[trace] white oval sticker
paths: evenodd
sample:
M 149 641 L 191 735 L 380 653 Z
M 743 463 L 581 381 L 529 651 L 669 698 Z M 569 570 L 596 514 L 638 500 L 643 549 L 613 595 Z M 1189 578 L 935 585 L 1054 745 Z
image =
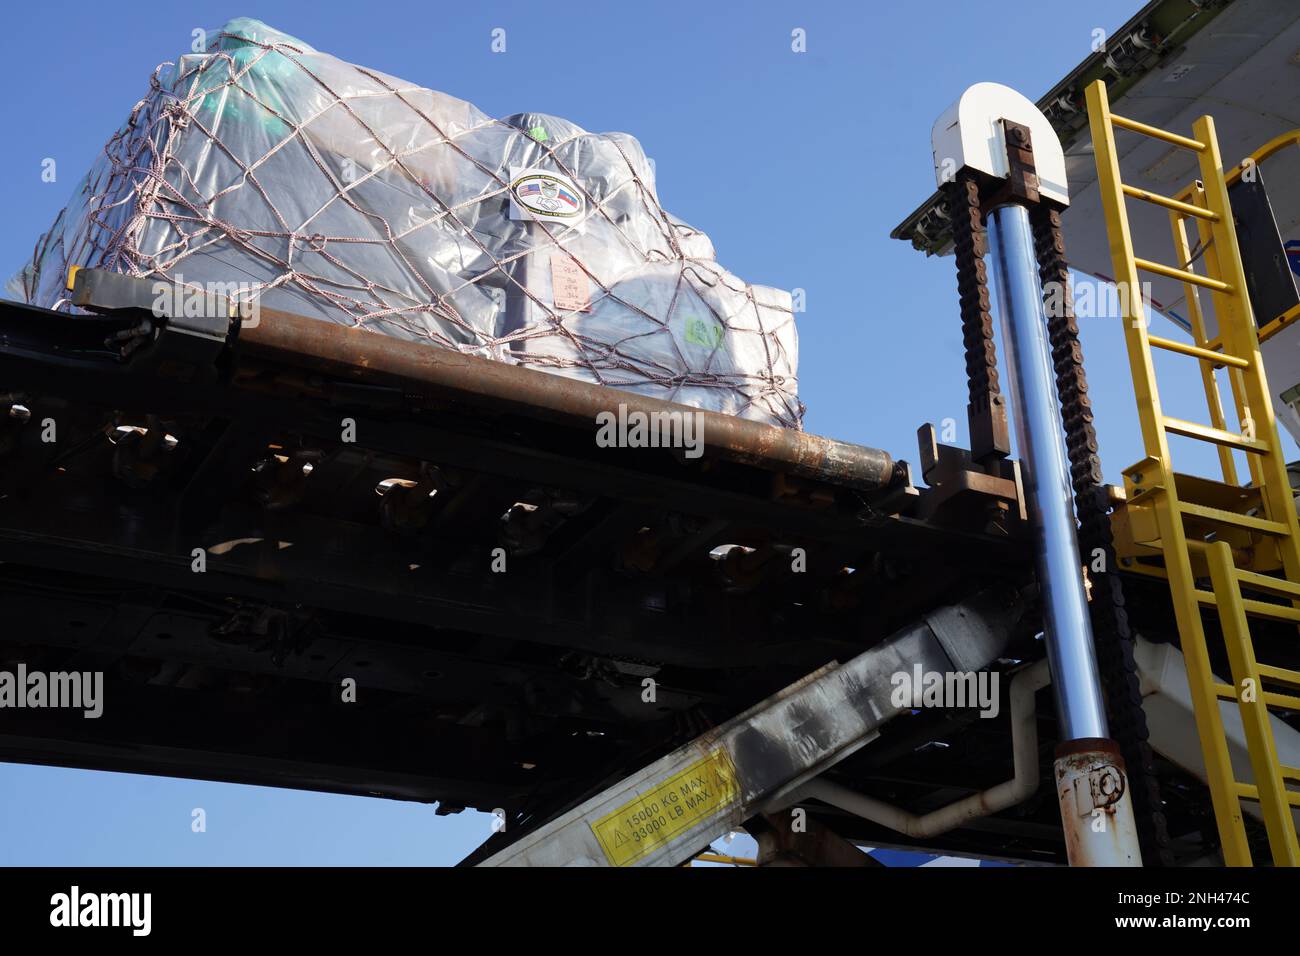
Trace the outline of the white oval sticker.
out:
M 584 208 L 583 195 L 570 180 L 560 175 L 540 169 L 529 168 L 515 171 L 510 187 L 512 202 L 512 219 L 539 219 L 571 222 L 581 218 Z

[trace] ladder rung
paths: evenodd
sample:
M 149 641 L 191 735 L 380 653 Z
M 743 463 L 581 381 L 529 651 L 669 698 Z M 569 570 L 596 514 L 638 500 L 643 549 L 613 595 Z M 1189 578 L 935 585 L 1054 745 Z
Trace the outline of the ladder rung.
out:
M 1164 207 L 1191 216 L 1214 222 L 1219 220 L 1218 214 L 1206 209 L 1122 183 L 1122 190 L 1126 195 Z
M 1244 369 L 1249 367 L 1249 362 L 1245 359 L 1189 344 L 1180 341 L 1149 335 L 1148 340 L 1153 347 L 1194 357 L 1207 362 Z
M 1300 610 L 1290 605 L 1282 605 L 1247 599 L 1243 599 L 1242 603 L 1245 611 L 1251 615 L 1285 621 L 1300 623 Z
M 1269 451 L 1267 443 L 1230 432 L 1166 416 L 1163 420 L 1165 429 L 1173 433 L 1241 450 L 1263 454 Z
M 1193 139 L 1165 131 L 1149 125 L 1111 112 L 1110 119 L 1113 125 L 1146 135 L 1179 146 L 1199 152 L 1204 151 L 1206 147 L 1203 143 Z
M 1257 669 L 1262 677 L 1266 677 L 1274 681 L 1300 687 L 1300 672 L 1295 671 L 1270 665 L 1256 664 Z
M 1232 286 L 1222 281 L 1145 259 L 1134 257 L 1134 263 L 1137 268 L 1188 283 L 1204 287 L 1216 291 L 1229 293 L 1233 291 Z
M 1233 790 L 1237 797 L 1258 802 L 1260 799 L 1257 786 L 1233 780 Z M 1300 792 L 1282 789 L 1282 793 L 1290 805 L 1294 807 L 1300 807 Z
M 1291 710 L 1300 710 L 1300 698 L 1268 691 L 1259 691 L 1259 699 L 1267 706 L 1276 707 Z M 1231 685 L 1214 682 L 1211 686 L 1216 697 L 1225 701 L 1239 702 L 1237 690 Z
M 1242 604 L 1247 614 L 1253 616 L 1300 623 L 1300 610 L 1290 605 L 1282 605 L 1247 599 L 1243 599 Z M 1200 604 L 1213 607 L 1218 607 L 1218 600 L 1213 592 L 1200 589 L 1193 589 L 1193 595 Z
M 1284 765 L 1280 765 L 1279 770 L 1284 778 L 1300 781 L 1300 768 L 1296 768 Z
M 1251 784 L 1248 784 L 1237 781 L 1233 781 L 1233 791 L 1238 798 L 1248 799 L 1256 801 L 1260 800 L 1257 787 Z
M 1264 591 L 1282 596 L 1300 599 L 1300 584 L 1263 574 L 1238 569 L 1236 573 L 1239 580 L 1242 584 L 1258 590 Z
M 1288 526 L 1284 523 L 1237 513 L 1194 503 L 1179 501 L 1179 510 L 1186 515 L 1207 520 L 1228 524 L 1268 534 L 1283 535 L 1288 533 Z
M 1261 694 L 1261 698 L 1266 706 L 1277 707 L 1294 711 L 1300 711 L 1300 697 L 1291 696 L 1267 691 Z

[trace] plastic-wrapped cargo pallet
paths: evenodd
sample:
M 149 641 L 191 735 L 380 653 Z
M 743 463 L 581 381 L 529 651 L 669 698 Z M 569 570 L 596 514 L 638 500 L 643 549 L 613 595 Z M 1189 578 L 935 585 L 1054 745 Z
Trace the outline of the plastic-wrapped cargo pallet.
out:
M 36 249 L 34 260 L 10 283 L 12 292 L 42 307 L 63 307 L 68 266 L 81 265 L 194 284 L 233 283 L 263 305 L 782 426 L 799 428 L 803 408 L 797 397 L 797 342 L 790 294 L 743 282 L 717 264 L 710 240 L 660 208 L 651 167 L 639 143 L 626 133 L 592 134 L 560 118 L 533 113 L 492 120 L 467 102 L 332 58 L 255 20 L 240 18 L 211 35 L 207 50 L 158 67 L 143 98 Z

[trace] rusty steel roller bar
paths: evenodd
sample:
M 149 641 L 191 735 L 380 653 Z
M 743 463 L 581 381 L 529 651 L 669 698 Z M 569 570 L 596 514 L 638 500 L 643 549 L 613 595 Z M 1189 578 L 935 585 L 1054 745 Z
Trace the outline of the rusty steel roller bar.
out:
M 286 312 L 262 308 L 257 321 L 238 330 L 238 353 L 284 361 L 354 382 L 391 385 L 412 393 L 464 399 L 477 405 L 541 415 L 556 421 L 594 423 L 598 413 L 615 411 L 621 403 L 629 413 L 698 413 L 704 450 L 729 460 L 764 467 L 860 490 L 884 489 L 903 481 L 903 470 L 887 452 L 652 398 L 440 348 L 405 341 Z

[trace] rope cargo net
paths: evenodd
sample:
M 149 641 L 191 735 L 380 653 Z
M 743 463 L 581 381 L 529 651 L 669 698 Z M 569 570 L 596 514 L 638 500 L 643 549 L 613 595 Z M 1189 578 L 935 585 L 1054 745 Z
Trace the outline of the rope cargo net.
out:
M 115 135 L 10 288 L 28 303 L 70 309 L 64 286 L 69 266 L 90 266 L 207 290 L 224 289 L 232 298 L 677 402 L 799 429 L 804 409 L 797 396 L 797 339 L 790 293 L 743 282 L 716 263 L 711 240 L 659 206 L 652 167 L 636 139 L 623 133 L 593 134 L 557 117 L 532 112 L 494 120 L 464 101 L 332 58 L 253 19 L 231 20 L 200 52 L 157 67 L 148 92 Z

